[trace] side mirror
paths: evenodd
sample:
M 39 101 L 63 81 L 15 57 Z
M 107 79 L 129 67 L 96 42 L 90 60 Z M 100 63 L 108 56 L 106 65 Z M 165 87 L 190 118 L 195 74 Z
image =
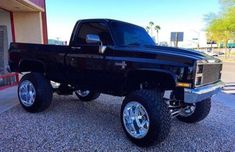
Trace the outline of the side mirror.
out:
M 99 44 L 99 53 L 103 54 L 105 52 L 106 48 L 107 47 L 103 45 L 102 41 L 101 41 L 99 36 L 95 34 L 87 34 L 86 37 L 86 43 L 91 44 Z

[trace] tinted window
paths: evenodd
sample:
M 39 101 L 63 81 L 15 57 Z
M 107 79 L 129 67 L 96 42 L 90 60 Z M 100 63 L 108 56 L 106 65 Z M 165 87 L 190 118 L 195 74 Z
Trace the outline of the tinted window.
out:
M 155 44 L 152 39 L 145 30 L 146 29 L 141 28 L 141 27 L 126 23 L 118 22 L 113 22 L 111 23 L 112 31 L 114 36 L 115 42 L 119 45 L 155 45 Z
M 87 44 L 86 42 L 86 38 L 87 34 L 94 34 L 99 35 L 100 38 L 104 45 L 112 45 L 112 40 L 106 24 L 105 23 L 101 23 L 95 22 L 97 23 L 84 23 L 82 24 L 77 37 L 77 43 L 80 44 Z

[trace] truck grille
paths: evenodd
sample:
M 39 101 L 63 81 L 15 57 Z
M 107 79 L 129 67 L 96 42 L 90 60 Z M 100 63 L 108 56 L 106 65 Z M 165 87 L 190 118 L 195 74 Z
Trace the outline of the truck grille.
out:
M 199 86 L 209 84 L 217 81 L 220 80 L 221 76 L 222 64 L 198 64 L 197 66 L 197 70 L 195 78 L 195 86 Z

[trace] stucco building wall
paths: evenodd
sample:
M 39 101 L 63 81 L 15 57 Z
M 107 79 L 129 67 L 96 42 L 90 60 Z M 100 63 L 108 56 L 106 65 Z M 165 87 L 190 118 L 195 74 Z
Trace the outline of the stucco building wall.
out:
M 35 43 L 43 43 L 43 34 L 42 25 L 41 12 L 13 12 L 14 17 L 15 35 L 16 42 Z
M 0 0 L 0 73 L 7 73 L 5 70 L 8 64 L 8 49 L 11 42 L 33 43 L 42 44 L 47 44 L 48 42 L 47 32 L 46 11 L 45 0 Z

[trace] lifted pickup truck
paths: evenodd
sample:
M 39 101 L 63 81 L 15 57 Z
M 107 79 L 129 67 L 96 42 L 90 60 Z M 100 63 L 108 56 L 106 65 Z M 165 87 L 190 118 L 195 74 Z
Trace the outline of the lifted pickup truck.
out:
M 39 112 L 48 108 L 52 100 L 53 92 L 57 92 L 58 94 L 67 95 L 75 93 L 80 100 L 85 102 L 95 100 L 102 93 L 118 96 L 126 96 L 122 104 L 120 118 L 124 131 L 129 139 L 136 144 L 140 146 L 148 146 L 155 143 L 159 143 L 165 139 L 170 131 L 172 118 L 176 117 L 181 121 L 189 123 L 194 123 L 203 120 L 209 113 L 211 106 L 211 98 L 224 84 L 220 81 L 222 65 L 220 60 L 196 51 L 175 48 L 156 46 L 152 39 L 143 28 L 132 24 L 114 20 L 106 19 L 90 19 L 88 20 L 81 20 L 76 23 L 71 38 L 69 46 L 43 45 L 38 44 L 12 43 L 9 50 L 9 70 L 20 73 L 27 72 L 22 78 L 18 87 L 18 94 L 19 100 L 23 108 L 29 112 Z M 53 88 L 50 81 L 60 83 L 59 87 Z

